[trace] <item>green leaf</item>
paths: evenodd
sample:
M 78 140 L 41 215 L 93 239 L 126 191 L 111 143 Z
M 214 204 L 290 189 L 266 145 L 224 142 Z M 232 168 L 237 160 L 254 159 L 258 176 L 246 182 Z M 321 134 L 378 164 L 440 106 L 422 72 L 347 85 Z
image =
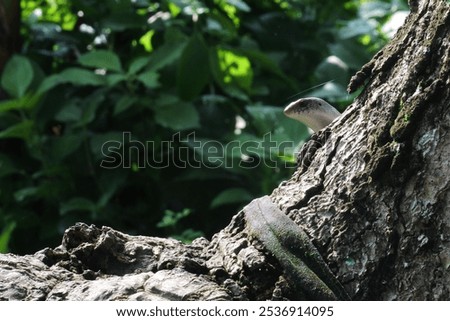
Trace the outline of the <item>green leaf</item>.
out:
M 252 90 L 253 76 L 253 71 L 249 59 L 244 56 L 231 51 L 218 48 L 212 48 L 209 53 L 211 72 L 215 80 L 227 94 L 229 96 L 245 101 L 249 100 L 248 93 Z
M 187 101 L 192 100 L 200 94 L 208 83 L 210 78 L 209 65 L 209 51 L 203 39 L 199 34 L 195 34 L 184 49 L 178 66 L 177 83 L 177 90 L 179 97 Z
M 84 126 L 92 122 L 95 118 L 96 113 L 98 108 L 105 98 L 105 96 L 103 92 L 102 94 L 102 90 L 98 90 L 94 92 L 84 100 L 85 102 L 82 109 L 82 116 L 80 122 L 77 124 Z
M 127 110 L 127 109 L 138 101 L 138 98 L 134 96 L 127 95 L 123 95 L 117 102 L 114 107 L 114 115 L 116 115 Z
M 280 121 L 286 118 L 286 116 L 284 116 L 282 108 L 275 107 L 271 106 L 262 106 L 259 105 L 255 106 L 247 106 L 246 111 L 251 115 L 253 120 L 252 125 L 256 127 L 259 133 L 263 135 L 267 133 L 267 132 L 271 132 L 279 126 L 279 121 Z
M 141 15 L 131 14 L 130 1 L 114 1 L 108 2 L 103 1 L 99 2 L 95 2 L 101 6 L 105 5 L 108 9 L 108 14 L 101 20 L 101 26 L 108 29 L 113 31 L 113 34 L 117 34 L 116 32 L 126 31 L 130 33 L 130 29 L 134 29 L 138 30 L 142 28 L 142 26 L 146 25 L 146 21 L 147 19 L 145 14 Z M 133 0 L 133 6 L 139 8 L 138 1 Z M 114 3 L 115 8 L 112 8 L 111 3 Z M 97 8 L 93 8 L 93 10 L 98 11 Z M 110 9 L 113 9 L 112 12 L 109 12 Z
M 88 124 L 95 119 L 96 112 L 98 108 L 105 98 L 103 89 L 98 89 L 84 99 L 82 100 L 78 99 L 74 99 L 66 103 L 55 117 L 57 121 L 58 120 L 64 122 L 76 122 L 75 126 L 83 126 Z
M 56 75 L 52 75 L 44 79 L 38 89 L 38 93 L 44 93 L 55 87 L 60 84 L 65 83 L 63 82 L 68 82 L 68 80 L 63 80 L 61 76 L 58 74 L 54 74 Z
M 193 105 L 189 103 L 183 102 L 178 102 L 178 103 L 163 106 L 159 105 L 158 108 L 154 108 L 155 116 L 155 121 L 161 126 L 170 128 L 174 130 L 182 130 L 196 128 L 200 126 L 199 120 L 200 118 L 197 111 Z
M 143 56 L 145 57 L 139 57 L 133 60 L 129 67 L 128 74 L 132 75 L 137 73 L 143 69 L 149 62 L 149 57 L 147 56 Z
M 150 60 L 149 64 L 148 69 L 152 71 L 156 71 L 166 66 L 171 64 L 179 59 L 186 45 L 186 36 L 177 29 L 173 28 L 169 28 L 165 34 L 165 40 L 164 45 L 153 51 L 150 56 Z
M 220 70 L 222 71 L 222 78 L 221 82 L 226 85 L 229 84 L 234 84 L 245 90 L 250 91 L 253 80 L 253 73 L 250 61 L 246 56 L 239 55 L 229 50 L 217 49 L 217 53 Z
M 78 121 L 81 119 L 82 115 L 82 111 L 80 107 L 79 106 L 79 101 L 75 100 L 72 100 L 67 102 L 63 105 L 61 109 L 55 117 L 56 120 L 63 122 L 73 122 Z
M 102 147 L 105 143 L 110 142 L 118 142 L 122 143 L 123 141 L 123 132 L 109 132 L 101 134 L 97 134 L 92 137 L 90 141 L 90 147 L 93 154 L 97 159 L 100 159 L 105 156 L 104 154 L 105 152 Z
M 77 68 L 69 68 L 60 73 L 61 79 L 65 82 L 71 83 L 75 85 L 80 85 L 82 86 L 87 85 L 92 85 L 96 86 L 105 84 L 105 80 L 103 76 L 95 74 L 94 72 L 88 70 Z
M 27 198 L 35 195 L 39 193 L 40 189 L 37 187 L 26 187 L 15 192 L 14 195 L 14 199 L 18 202 L 22 202 Z
M 108 85 L 108 86 L 112 87 L 121 82 L 121 81 L 125 81 L 127 79 L 126 75 L 122 74 L 110 74 L 106 75 L 106 81 Z
M 160 48 L 152 53 L 151 57 L 151 61 L 149 65 L 149 70 L 156 71 L 178 60 L 185 46 L 185 43 L 169 43 Z
M 79 147 L 83 141 L 83 137 L 74 134 L 72 135 L 66 135 L 52 138 L 51 143 L 51 156 L 53 160 L 60 161 L 75 152 Z
M 244 1 L 240 0 L 227 0 L 226 2 L 231 5 L 232 5 L 241 11 L 248 12 L 252 11 L 251 10 L 251 9 Z
M 187 208 L 185 208 L 180 212 L 176 212 L 169 210 L 165 210 L 164 215 L 161 221 L 157 223 L 156 227 L 161 228 L 174 227 L 179 221 L 185 217 L 189 216 L 191 214 L 191 210 Z
M 5 226 L 7 227 L 4 227 L 0 234 L 0 253 L 5 253 L 9 252 L 9 248 L 8 247 L 9 241 L 11 238 L 12 233 L 14 230 L 16 226 L 16 222 L 10 222 L 10 223 Z
M 357 70 L 366 62 L 368 58 L 367 53 L 363 47 L 354 42 L 350 41 L 343 41 L 329 46 L 331 55 L 337 56 L 340 59 L 345 63 L 351 68 Z
M 373 36 L 376 30 L 376 22 L 364 19 L 356 19 L 350 21 L 343 27 L 339 31 L 339 37 L 342 39 L 347 39 L 367 34 Z
M 337 83 L 346 84 L 349 77 L 350 78 L 348 70 L 348 66 L 341 60 L 337 57 L 333 56 L 329 56 L 318 65 L 315 71 L 315 75 L 317 80 L 322 82 L 326 82 L 324 86 L 320 86 L 321 88 L 328 86 L 333 82 L 329 82 L 330 79 L 332 79 Z
M 153 50 L 152 43 L 152 39 L 155 33 L 155 30 L 150 30 L 141 37 L 140 36 L 139 42 L 145 49 L 148 52 L 152 52 Z
M 20 98 L 24 96 L 27 90 L 32 82 L 33 78 L 33 68 L 30 62 L 27 58 L 20 56 L 16 55 L 9 59 L 4 68 L 1 80 L 1 84 L 4 90 L 11 96 L 16 98 Z
M 34 108 L 37 104 L 39 101 L 41 97 L 41 95 L 37 94 L 28 93 L 23 96 L 23 97 L 16 99 L 9 100 L 3 101 L 0 102 L 0 113 L 5 112 L 12 110 L 30 110 Z
M 68 201 L 61 204 L 60 209 L 60 214 L 63 215 L 67 214 L 68 212 L 75 211 L 86 211 L 91 212 L 91 213 L 96 211 L 96 207 L 95 203 L 88 199 L 80 197 L 75 197 Z
M 0 132 L 0 139 L 7 138 L 20 138 L 24 140 L 27 140 L 30 136 L 31 132 L 33 128 L 34 122 L 30 120 L 25 120 L 8 128 Z
M 112 171 L 107 171 L 109 172 L 105 173 L 99 178 L 98 183 L 102 192 L 102 194 L 97 202 L 97 208 L 100 209 L 105 207 L 109 204 L 112 197 L 123 187 L 127 184 L 127 171 L 120 171 L 112 173 Z M 121 136 L 124 133 L 120 133 Z
M 87 53 L 80 56 L 78 60 L 80 64 L 87 67 L 91 67 L 95 68 L 104 69 L 111 71 L 121 72 L 122 68 L 121 63 L 119 57 L 115 53 L 111 51 L 101 50 L 93 51 Z
M 264 53 L 260 51 L 256 50 L 248 49 L 238 51 L 250 59 L 253 64 L 257 65 L 266 70 L 281 78 L 288 85 L 295 90 L 296 86 L 295 81 L 289 78 L 281 69 L 275 61 L 270 58 Z
M 335 98 L 333 99 L 339 98 L 344 99 L 349 96 L 348 95 L 348 94 L 345 87 L 337 83 L 331 82 L 332 83 L 328 83 L 324 86 L 314 90 L 309 93 L 310 96 L 314 97 L 318 97 L 326 99 Z
M 137 78 L 140 81 L 148 88 L 155 88 L 159 86 L 159 84 L 158 80 L 159 76 L 157 73 L 149 71 L 148 71 L 139 75 Z
M 245 203 L 253 199 L 253 196 L 248 192 L 244 189 L 240 188 L 231 188 L 222 192 L 213 199 L 210 206 L 211 209 L 230 204 Z
M 68 68 L 64 70 L 59 74 L 53 75 L 46 78 L 42 83 L 38 90 L 38 93 L 44 93 L 60 84 L 69 83 L 74 85 L 83 86 L 91 85 L 96 86 L 106 85 L 105 76 L 98 75 L 91 71 L 79 68 Z
M 381 1 L 370 1 L 366 2 L 361 2 L 361 6 L 359 8 L 359 14 L 361 18 L 369 22 L 371 18 L 384 18 L 392 13 L 391 11 L 392 5 L 393 4 L 388 3 L 384 3 Z

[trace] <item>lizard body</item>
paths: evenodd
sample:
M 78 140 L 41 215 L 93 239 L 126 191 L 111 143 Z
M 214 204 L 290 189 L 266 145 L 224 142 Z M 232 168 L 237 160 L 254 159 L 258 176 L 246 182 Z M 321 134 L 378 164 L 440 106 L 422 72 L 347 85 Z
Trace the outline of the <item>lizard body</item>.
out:
M 319 252 L 312 243 L 304 230 L 287 216 L 267 196 L 254 200 L 244 208 L 247 225 L 251 235 L 259 239 L 270 253 L 278 260 L 284 271 L 284 275 L 298 293 L 304 293 L 307 298 L 315 300 L 350 300 L 350 297 L 324 261 Z M 336 109 L 320 98 L 301 98 L 286 107 L 284 113 L 289 117 L 302 122 L 316 132 L 327 126 L 341 114 Z
M 268 196 L 264 196 L 251 202 L 244 209 L 247 225 L 251 235 L 259 239 L 271 254 L 278 260 L 284 271 L 284 274 L 288 281 L 298 292 L 305 293 L 308 298 L 314 300 L 350 300 L 349 296 L 323 260 L 320 254 L 304 231 L 293 221 L 289 218 L 272 202 Z

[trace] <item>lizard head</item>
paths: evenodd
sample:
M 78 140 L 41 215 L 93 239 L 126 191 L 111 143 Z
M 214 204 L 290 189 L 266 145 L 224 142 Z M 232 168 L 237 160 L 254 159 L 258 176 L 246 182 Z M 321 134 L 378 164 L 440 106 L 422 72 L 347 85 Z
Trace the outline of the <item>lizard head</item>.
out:
M 291 103 L 284 109 L 284 113 L 286 116 L 301 122 L 310 128 L 315 132 L 318 132 L 329 124 L 336 118 L 340 116 L 340 113 L 332 106 L 325 101 L 319 98 L 313 97 L 309 97 L 307 98 L 303 98 Z

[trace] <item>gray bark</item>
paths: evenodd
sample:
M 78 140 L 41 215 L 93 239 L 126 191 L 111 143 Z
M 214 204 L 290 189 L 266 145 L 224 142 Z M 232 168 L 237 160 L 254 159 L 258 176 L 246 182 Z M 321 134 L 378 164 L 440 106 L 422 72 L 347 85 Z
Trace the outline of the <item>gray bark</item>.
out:
M 326 130 L 314 135 L 300 153 L 298 170 L 289 180 L 282 183 L 271 195 L 272 201 L 294 221 L 305 230 L 339 281 L 354 300 L 450 300 L 450 254 L 449 243 L 450 227 L 450 115 L 450 8 L 446 0 L 414 1 L 411 13 L 392 41 L 355 75 L 349 87 L 352 91 L 364 85 L 363 91 L 345 113 Z M 106 227 L 100 228 L 79 224 L 67 230 L 61 246 L 55 249 L 45 249 L 31 256 L 0 255 L 0 298 L 22 300 L 134 300 L 140 299 L 227 300 L 267 300 L 296 298 L 293 288 L 285 279 L 281 265 L 264 247 L 260 241 L 249 234 L 244 213 L 240 212 L 227 226 L 210 240 L 198 239 L 190 246 L 172 240 L 126 235 Z

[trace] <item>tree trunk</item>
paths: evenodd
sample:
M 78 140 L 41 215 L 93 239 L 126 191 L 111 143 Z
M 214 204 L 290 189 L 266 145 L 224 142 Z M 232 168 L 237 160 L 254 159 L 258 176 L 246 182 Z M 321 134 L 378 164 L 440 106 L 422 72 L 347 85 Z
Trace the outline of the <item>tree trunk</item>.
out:
M 299 167 L 293 177 L 279 186 L 270 197 L 273 203 L 307 233 L 325 261 L 353 300 L 449 300 L 450 272 L 449 228 L 450 224 L 450 115 L 448 106 L 450 99 L 450 6 L 443 0 L 410 1 L 411 13 L 392 41 L 355 75 L 348 88 L 352 91 L 364 85 L 363 91 L 346 112 L 325 130 L 312 137 L 299 154 Z M 280 255 L 267 247 L 263 236 L 252 232 L 249 215 L 261 201 L 256 200 L 233 218 L 229 225 L 214 236 L 210 242 L 199 238 L 190 246 L 172 240 L 128 236 L 107 228 L 100 229 L 82 224 L 67 229 L 61 247 L 41 251 L 33 256 L 0 255 L 0 298 L 5 299 L 137 299 L 246 300 L 301 299 Z
M 298 224 L 305 228 L 354 299 L 449 300 L 450 268 L 449 236 L 450 232 L 450 137 L 448 133 L 450 122 L 449 104 L 450 100 L 450 12 L 448 3 L 440 0 L 419 1 L 393 40 L 353 77 L 349 87 L 350 92 L 367 82 L 362 92 L 349 109 L 325 132 L 309 144 L 310 152 L 305 149 L 299 160 L 301 165 L 294 177 L 274 191 L 272 198 Z

